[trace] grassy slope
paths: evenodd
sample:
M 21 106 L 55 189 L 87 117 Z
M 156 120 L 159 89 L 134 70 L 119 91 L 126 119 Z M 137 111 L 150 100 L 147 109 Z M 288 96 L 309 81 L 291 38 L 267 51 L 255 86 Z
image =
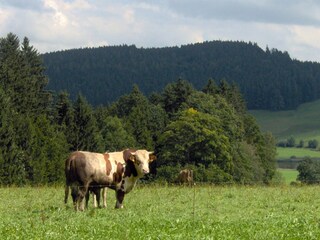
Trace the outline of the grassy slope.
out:
M 282 140 L 286 139 L 291 136 L 293 136 L 298 144 L 300 140 L 304 140 L 306 145 L 308 140 L 317 139 L 320 143 L 320 100 L 317 101 L 300 105 L 297 110 L 273 112 L 269 111 L 251 111 L 250 113 L 256 118 L 259 125 L 262 131 L 267 132 L 271 132 L 278 140 Z M 292 156 L 301 157 L 307 156 L 314 157 L 320 157 L 320 152 L 311 151 L 306 149 L 286 149 L 278 148 L 278 159 L 289 158 Z
M 63 203 L 63 188 L 0 188 L 0 194 L 3 204 L 0 205 L 0 231 L 1 239 L 159 239 L 271 239 L 320 239 L 320 207 L 320 186 L 294 187 L 239 187 L 197 186 L 193 188 L 183 187 L 140 187 L 135 189 L 125 197 L 125 209 L 113 210 L 115 196 L 110 190 L 107 209 L 90 209 L 84 212 L 74 212 L 70 202 L 67 209 Z
M 256 118 L 259 125 L 262 131 L 268 131 L 272 132 L 274 136 L 278 139 L 285 139 L 291 136 L 295 137 L 297 142 L 298 140 L 303 139 L 306 141 L 312 139 L 316 139 L 320 140 L 320 100 L 317 101 L 300 105 L 297 110 L 272 112 L 270 111 L 249 111 Z

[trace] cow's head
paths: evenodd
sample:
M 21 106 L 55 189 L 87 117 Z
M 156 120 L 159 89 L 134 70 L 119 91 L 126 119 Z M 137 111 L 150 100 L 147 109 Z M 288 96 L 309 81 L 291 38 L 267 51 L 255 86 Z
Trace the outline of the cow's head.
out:
M 144 174 L 148 174 L 150 170 L 149 169 L 149 163 L 155 160 L 157 158 L 156 157 L 153 152 L 149 152 L 146 150 L 137 150 L 135 151 L 127 151 L 125 155 L 125 160 L 128 161 L 132 161 L 139 176 L 143 176 Z

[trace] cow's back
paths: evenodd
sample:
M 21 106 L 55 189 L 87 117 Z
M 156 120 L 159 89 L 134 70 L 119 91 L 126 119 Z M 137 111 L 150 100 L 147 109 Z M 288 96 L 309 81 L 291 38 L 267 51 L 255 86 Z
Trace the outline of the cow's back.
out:
M 77 151 L 72 153 L 67 161 L 66 166 L 66 177 L 69 173 L 68 179 L 72 182 L 76 181 L 80 183 L 85 183 L 94 181 L 98 182 L 104 180 L 105 182 L 107 168 L 105 159 L 103 154 L 81 151 Z

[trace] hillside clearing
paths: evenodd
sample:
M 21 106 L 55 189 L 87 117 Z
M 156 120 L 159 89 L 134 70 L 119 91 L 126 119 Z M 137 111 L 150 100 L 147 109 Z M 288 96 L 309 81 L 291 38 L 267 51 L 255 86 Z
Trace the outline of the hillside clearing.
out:
M 296 139 L 296 144 L 298 144 L 300 140 L 304 140 L 306 146 L 308 141 L 315 139 L 320 143 L 320 110 L 320 100 L 312 102 L 303 104 L 299 106 L 296 110 L 284 111 L 264 111 L 260 110 L 250 111 L 250 112 L 256 119 L 258 124 L 263 132 L 270 132 L 276 137 L 277 141 L 285 140 L 292 136 Z M 310 149 L 304 148 L 277 148 L 277 159 L 288 159 L 294 156 L 298 158 L 302 158 L 306 156 L 314 158 L 320 158 L 320 151 L 315 151 Z
M 299 106 L 296 110 L 284 111 L 264 111 L 260 110 L 250 111 L 250 112 L 256 119 L 262 131 L 267 132 L 271 132 L 278 140 L 282 140 L 286 139 L 291 136 L 295 137 L 297 144 L 301 139 L 307 141 L 313 139 L 317 139 L 320 143 L 320 110 L 320 100 L 312 102 L 303 104 Z

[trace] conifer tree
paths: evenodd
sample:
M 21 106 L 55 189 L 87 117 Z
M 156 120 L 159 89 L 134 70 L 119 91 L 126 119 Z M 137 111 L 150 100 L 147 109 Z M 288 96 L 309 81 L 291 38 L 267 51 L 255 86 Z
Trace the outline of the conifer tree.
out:
M 100 152 L 104 151 L 102 141 L 102 137 L 97 127 L 97 123 L 93 113 L 92 107 L 88 103 L 84 97 L 80 93 L 74 105 L 74 111 L 75 139 L 71 143 L 74 150 L 82 150 Z
M 48 83 L 48 80 L 44 73 L 45 69 L 39 54 L 35 48 L 29 44 L 29 39 L 25 37 L 22 42 L 21 51 L 24 63 L 24 72 L 25 76 L 24 79 L 26 95 L 28 96 L 27 100 L 25 104 L 28 109 L 37 113 L 42 112 L 47 109 L 52 99 L 51 95 L 48 91 L 44 90 Z
M 177 82 L 169 84 L 165 87 L 163 94 L 164 108 L 167 113 L 172 115 L 178 111 L 182 104 L 186 101 L 189 96 L 194 90 L 194 89 L 190 83 L 184 80 L 180 79 Z
M 218 93 L 218 88 L 217 84 L 216 84 L 214 79 L 209 79 L 207 84 L 203 89 L 202 91 L 207 94 L 212 95 L 212 96 Z
M 73 109 L 72 103 L 69 98 L 69 94 L 66 92 L 61 92 L 58 96 L 58 97 L 55 104 L 54 111 L 54 122 L 58 124 L 59 127 L 60 125 L 60 130 L 65 134 L 67 141 L 69 145 L 70 151 L 75 150 L 75 149 L 73 145 L 76 138 L 76 130 L 74 112 L 74 107 Z

